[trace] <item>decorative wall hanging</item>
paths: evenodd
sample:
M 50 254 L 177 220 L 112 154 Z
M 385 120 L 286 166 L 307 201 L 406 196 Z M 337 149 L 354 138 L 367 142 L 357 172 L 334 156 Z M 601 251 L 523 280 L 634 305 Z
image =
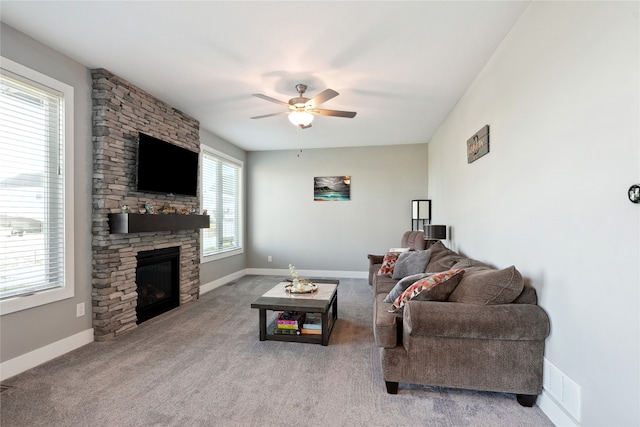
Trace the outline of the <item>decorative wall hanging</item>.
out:
M 350 194 L 351 176 L 334 176 L 332 177 L 314 177 L 314 201 L 346 201 L 350 200 Z
M 484 127 L 475 134 L 469 139 L 467 141 L 467 151 L 468 163 L 471 163 L 483 156 L 489 152 L 489 125 L 485 125 Z

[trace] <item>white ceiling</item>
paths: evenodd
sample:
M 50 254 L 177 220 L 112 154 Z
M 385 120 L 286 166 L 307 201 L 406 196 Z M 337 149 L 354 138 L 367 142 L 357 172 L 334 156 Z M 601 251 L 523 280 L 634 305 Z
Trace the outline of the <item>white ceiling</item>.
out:
M 373 1 L 193 1 L 3 1 L 0 11 L 2 21 L 91 68 L 105 68 L 200 121 L 201 127 L 248 151 L 285 149 L 426 143 L 437 129 L 525 9 L 529 1 Z M 284 107 L 252 96 L 257 92 L 284 101 L 296 96 L 296 83 L 308 84 L 307 96 L 313 96 L 327 88 L 339 91 L 339 96 L 323 104 L 321 108 L 355 111 L 359 114 L 353 119 L 317 116 L 311 128 L 302 130 L 292 125 L 284 115 L 255 120 L 248 117 L 283 111 Z

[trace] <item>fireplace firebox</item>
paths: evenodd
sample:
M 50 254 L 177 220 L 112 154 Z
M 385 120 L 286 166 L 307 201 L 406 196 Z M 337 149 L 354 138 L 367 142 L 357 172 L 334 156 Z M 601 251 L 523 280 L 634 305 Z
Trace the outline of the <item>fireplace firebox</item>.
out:
M 138 297 L 136 311 L 138 324 L 150 319 L 179 306 L 180 302 L 179 288 L 180 282 L 180 274 L 179 267 L 180 251 L 179 247 L 166 248 L 139 252 L 137 256 L 136 281 Z

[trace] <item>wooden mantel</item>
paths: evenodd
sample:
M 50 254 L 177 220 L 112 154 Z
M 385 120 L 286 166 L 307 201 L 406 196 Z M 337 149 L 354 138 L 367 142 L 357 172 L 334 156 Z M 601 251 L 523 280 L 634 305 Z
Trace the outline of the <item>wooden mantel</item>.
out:
M 111 234 L 119 233 L 123 234 L 143 232 L 172 231 L 209 228 L 210 224 L 210 219 L 209 215 L 188 215 L 166 214 L 151 214 L 117 213 L 115 214 L 109 214 L 109 226 Z

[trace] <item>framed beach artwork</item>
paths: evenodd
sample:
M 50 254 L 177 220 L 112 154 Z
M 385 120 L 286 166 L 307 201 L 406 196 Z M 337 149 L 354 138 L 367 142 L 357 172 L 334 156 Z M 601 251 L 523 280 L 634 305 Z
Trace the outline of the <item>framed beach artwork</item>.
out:
M 314 201 L 350 201 L 350 194 L 351 176 L 332 176 L 330 177 L 314 177 Z

